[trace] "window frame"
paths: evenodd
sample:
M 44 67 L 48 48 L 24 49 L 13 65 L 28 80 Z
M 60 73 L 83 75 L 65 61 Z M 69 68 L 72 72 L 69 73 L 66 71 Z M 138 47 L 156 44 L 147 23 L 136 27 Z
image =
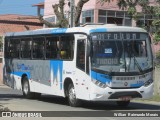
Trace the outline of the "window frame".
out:
M 55 58 L 47 58 L 47 48 L 46 50 L 47 46 L 47 38 L 56 38 L 56 36 L 59 40 L 59 36 L 57 35 L 53 36 L 51 35 L 47 35 L 49 36 L 45 36 L 45 41 L 46 39 L 45 44 L 45 59 L 50 60 L 59 60 L 57 58 L 53 59 Z M 56 42 L 57 42 L 57 41 L 56 40 Z M 57 46 L 57 45 L 56 44 L 56 46 Z
M 4 42 L 5 46 L 5 49 L 4 47 L 5 51 L 5 58 L 15 59 L 19 59 L 20 57 L 21 41 L 20 39 L 15 37 L 16 38 L 12 38 L 8 37 L 6 38 L 5 39 L 5 44 Z M 19 51 L 16 51 L 14 50 L 15 46 L 11 46 L 13 47 L 9 46 L 11 45 L 11 41 L 14 43 L 16 43 L 12 41 L 16 40 L 17 43 L 19 40 L 19 48 L 17 50 Z M 11 52 L 10 51 L 12 47 L 13 52 L 12 52 L 15 56 L 16 52 L 18 52 L 17 55 L 17 57 L 13 56 L 11 56 Z M 6 45 L 7 44 L 9 45 Z M 13 44 L 13 45 L 14 45 L 15 44 Z M 16 47 L 17 49 L 17 46 Z
M 8 49 L 9 49 L 9 45 L 6 44 L 10 44 L 10 40 L 13 39 L 19 39 L 20 41 L 19 57 L 16 59 L 33 60 L 57 60 L 68 61 L 72 61 L 74 60 L 75 46 L 75 34 L 77 33 L 67 33 L 63 34 L 53 34 L 55 35 L 51 34 L 38 35 L 34 35 L 30 36 L 32 35 L 24 36 L 26 35 L 22 36 L 12 36 L 14 37 L 6 36 L 5 39 L 5 58 L 14 59 L 16 58 L 10 57 L 9 53 L 7 53 Z M 69 44 L 73 47 L 67 47 L 70 48 L 71 52 L 70 50 L 70 57 L 69 59 L 55 58 L 47 58 L 46 51 L 47 53 L 47 47 L 46 49 L 47 45 L 46 47 L 47 43 L 47 38 L 58 37 L 58 38 L 61 44 L 62 41 L 61 38 L 67 36 L 71 38 L 73 38 L 68 40 L 67 38 L 66 41 L 71 41 L 69 42 L 72 44 Z M 40 37 L 44 38 L 44 46 L 43 51 L 44 49 L 43 53 L 43 57 L 41 58 L 34 58 L 33 53 L 33 49 L 34 39 L 37 38 L 42 38 Z M 23 52 L 22 49 L 23 45 L 22 42 L 24 41 L 29 41 L 31 42 L 30 47 L 30 57 L 22 57 Z M 64 42 L 66 43 L 68 42 Z
M 77 39 L 77 43 L 76 54 L 76 68 L 77 68 L 85 72 L 86 72 L 86 41 L 87 43 L 86 39 L 82 39 Z M 78 56 L 80 56 L 78 53 L 79 48 L 78 50 L 79 47 L 78 42 L 80 41 L 81 42 L 83 40 L 85 42 L 84 45 L 84 57 L 83 55 L 84 59 L 84 68 L 79 67 L 78 64 L 79 60 L 78 62 L 79 59 Z
M 30 36 L 26 36 L 28 37 L 20 37 L 21 42 L 20 47 L 21 51 L 20 49 L 20 59 L 32 59 L 32 45 L 33 41 L 32 43 L 32 37 Z M 28 39 L 29 38 L 31 43 L 30 48 L 31 46 L 30 51 L 30 57 L 22 57 L 22 41 L 30 41 L 26 39 Z
M 42 60 L 46 58 L 46 37 L 45 36 L 37 35 L 36 36 L 32 36 L 32 45 L 31 50 L 32 48 L 31 53 L 31 58 L 35 60 Z M 42 44 L 43 46 L 43 54 L 42 52 L 43 56 L 40 58 L 38 58 L 33 56 L 34 52 L 33 53 L 34 45 L 34 41 L 38 41 L 33 39 L 35 39 L 36 38 L 44 38 L 44 42 L 43 40 L 44 43 Z M 39 45 L 39 47 L 40 47 L 40 46 Z

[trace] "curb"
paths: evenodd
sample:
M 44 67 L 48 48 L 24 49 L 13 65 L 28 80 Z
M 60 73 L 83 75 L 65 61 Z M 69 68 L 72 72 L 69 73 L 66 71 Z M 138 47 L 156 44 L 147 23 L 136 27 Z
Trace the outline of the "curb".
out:
M 160 104 L 160 102 L 156 101 L 144 100 L 133 100 L 132 102 L 139 103 L 143 103 L 146 104 L 144 103 L 156 104 Z
M 2 84 L 0 84 L 0 88 L 11 88 L 9 86 Z

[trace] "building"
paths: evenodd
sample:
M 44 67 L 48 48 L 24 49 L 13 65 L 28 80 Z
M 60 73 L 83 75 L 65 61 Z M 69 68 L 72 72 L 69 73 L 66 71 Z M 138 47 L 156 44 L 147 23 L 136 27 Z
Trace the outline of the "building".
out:
M 81 16 L 79 22 L 80 20 L 80 24 L 91 23 L 99 23 L 114 24 L 128 26 L 137 26 L 139 27 L 146 26 L 148 31 L 152 30 L 147 26 L 150 26 L 154 17 L 154 16 L 143 14 L 142 9 L 140 6 L 136 6 L 137 11 L 140 13 L 142 13 L 142 15 L 138 17 L 138 19 L 136 22 L 133 18 L 132 20 L 131 17 L 127 12 L 127 10 L 121 10 L 117 5 L 117 0 L 114 0 L 109 3 L 106 3 L 102 4 L 99 2 L 97 2 L 101 0 L 90 0 L 83 6 Z M 52 7 L 52 5 L 56 4 L 60 1 L 58 0 L 45 0 L 44 5 L 44 19 L 50 22 L 55 23 L 58 21 Z M 64 7 L 65 15 L 69 20 L 70 16 L 69 15 L 70 9 L 68 5 L 69 0 L 65 0 L 65 5 Z M 155 45 L 153 46 L 154 50 L 152 51 L 156 52 L 160 50 L 160 42 L 158 45 Z M 150 4 L 150 6 L 152 6 L 156 5 L 156 0 L 149 0 Z M 75 0 L 75 5 L 77 4 L 79 0 Z
M 80 17 L 80 22 L 81 24 L 88 23 L 102 23 L 113 24 L 129 26 L 133 26 L 145 24 L 152 19 L 151 18 L 151 17 L 152 16 L 143 14 L 144 15 L 140 16 L 138 21 L 137 22 L 131 19 L 131 17 L 127 12 L 127 10 L 120 10 L 118 6 L 117 5 L 117 0 L 114 0 L 109 3 L 106 3 L 102 4 L 99 2 L 98 1 L 100 0 L 89 0 L 84 6 L 82 10 L 81 19 Z M 59 0 L 45 0 L 44 7 L 44 19 L 45 19 L 50 22 L 56 23 L 57 21 L 56 17 L 53 11 L 52 5 L 53 5 L 59 2 Z M 64 9 L 66 17 L 70 16 L 69 15 L 70 10 L 68 4 L 68 0 L 65 0 L 65 4 L 66 2 Z M 142 12 L 142 8 L 140 6 L 136 6 L 138 12 Z M 148 0 L 150 1 L 150 5 L 154 5 L 156 1 L 157 0 Z M 79 0 L 75 0 L 75 5 L 76 5 Z
M 43 27 L 43 24 L 39 22 L 39 19 L 38 18 L 34 16 L 30 16 L 11 14 L 7 14 L 3 15 L 0 15 L 0 34 L 1 38 L 6 32 L 17 32 L 29 30 L 39 29 Z M 2 64 L 3 54 L 2 49 L 0 49 L 0 84 L 2 84 Z
M 42 26 L 43 24 L 38 21 L 40 20 L 36 17 L 34 16 L 16 15 L 12 14 L 8 14 L 6 15 L 0 15 L 0 35 L 4 35 L 7 32 L 18 32 L 22 31 L 31 30 L 42 28 Z
M 42 3 L 44 2 L 32 5 L 33 7 L 37 7 L 37 15 L 43 14 L 42 11 L 44 8 L 44 3 Z

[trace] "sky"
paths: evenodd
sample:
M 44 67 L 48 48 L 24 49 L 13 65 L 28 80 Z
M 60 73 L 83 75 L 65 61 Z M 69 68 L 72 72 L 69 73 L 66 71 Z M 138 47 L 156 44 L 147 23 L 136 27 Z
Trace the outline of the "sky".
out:
M 0 14 L 16 14 L 27 15 L 31 15 L 36 16 L 37 14 L 37 7 L 32 7 L 33 4 L 37 4 L 45 1 L 43 0 L 0 0 Z M 42 12 L 43 14 L 43 11 Z

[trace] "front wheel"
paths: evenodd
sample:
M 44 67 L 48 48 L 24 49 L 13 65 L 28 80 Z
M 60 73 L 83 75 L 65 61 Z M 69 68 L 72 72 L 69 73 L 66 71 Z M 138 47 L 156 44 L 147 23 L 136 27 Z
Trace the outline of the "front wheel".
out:
M 68 93 L 67 91 L 68 96 L 67 94 L 69 105 L 73 107 L 77 107 L 81 105 L 81 101 L 78 99 L 76 97 L 75 89 L 73 84 L 69 84 L 68 89 Z
M 23 96 L 29 99 L 34 97 L 34 93 L 32 92 L 30 92 L 30 88 L 28 78 L 26 77 L 23 78 L 22 88 Z
M 117 101 L 117 105 L 123 107 L 127 107 L 129 105 L 130 101 L 130 100 L 126 101 Z

